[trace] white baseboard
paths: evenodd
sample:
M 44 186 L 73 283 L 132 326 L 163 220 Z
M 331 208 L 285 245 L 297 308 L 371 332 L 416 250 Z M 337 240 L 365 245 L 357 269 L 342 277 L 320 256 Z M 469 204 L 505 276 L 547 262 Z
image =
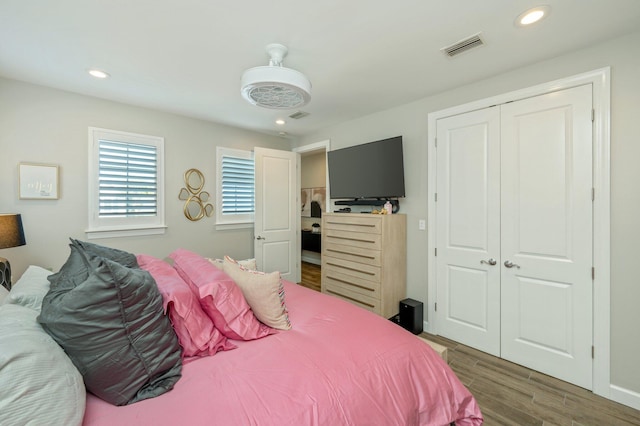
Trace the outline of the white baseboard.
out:
M 626 405 L 640 411 L 640 393 L 614 385 L 610 385 L 610 399 L 616 402 Z

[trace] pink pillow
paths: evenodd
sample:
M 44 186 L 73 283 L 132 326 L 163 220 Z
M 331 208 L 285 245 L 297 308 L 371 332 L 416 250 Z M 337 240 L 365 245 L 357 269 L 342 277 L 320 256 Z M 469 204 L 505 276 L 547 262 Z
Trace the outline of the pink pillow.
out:
M 277 331 L 258 321 L 244 297 L 242 291 L 226 273 L 216 267 L 207 260 L 197 254 L 184 249 L 178 249 L 168 256 L 174 260 L 174 267 L 185 281 L 190 284 L 193 291 L 198 294 L 201 306 L 211 319 L 217 329 L 228 338 L 243 340 L 254 340 L 274 333 Z
M 169 264 L 161 260 L 148 255 L 140 254 L 136 256 L 139 267 L 149 272 L 154 279 L 163 298 L 164 311 L 168 314 L 183 350 L 184 357 L 213 355 L 220 350 L 227 350 L 237 348 L 215 328 L 211 320 L 202 309 L 198 300 L 189 287 Z

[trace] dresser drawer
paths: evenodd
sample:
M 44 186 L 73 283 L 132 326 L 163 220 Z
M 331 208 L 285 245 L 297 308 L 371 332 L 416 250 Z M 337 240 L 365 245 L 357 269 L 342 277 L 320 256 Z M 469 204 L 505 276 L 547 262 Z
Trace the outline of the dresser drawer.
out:
M 323 293 L 337 297 L 375 313 L 379 315 L 381 314 L 380 304 L 380 300 L 362 295 L 340 287 L 333 286 L 330 284 L 323 288 Z
M 381 246 L 381 235 L 377 234 L 371 234 L 337 230 L 333 229 L 325 229 L 323 232 L 326 244 L 337 244 L 357 247 L 374 250 L 380 250 Z
M 368 264 L 374 266 L 381 266 L 381 251 L 372 249 L 355 247 L 333 243 L 327 243 L 325 249 L 325 256 L 328 256 L 360 263 Z
M 381 221 L 379 217 L 360 214 L 343 214 L 339 216 L 326 217 L 324 223 L 324 229 L 330 229 L 342 231 L 360 232 L 376 234 L 381 234 Z
M 373 266 L 332 257 L 328 256 L 324 256 L 322 262 L 322 269 L 327 268 L 327 271 L 333 271 L 353 277 L 375 282 L 379 282 L 381 277 L 381 272 L 380 267 Z
M 350 213 L 335 213 L 329 212 L 322 215 L 322 277 L 321 286 L 322 292 L 345 300 L 387 318 L 397 314 L 400 300 L 406 298 L 406 215 L 401 214 L 385 215 Z
M 323 288 L 329 286 L 336 289 L 341 288 L 348 291 L 376 299 L 380 299 L 380 282 L 375 282 L 344 274 L 338 270 L 331 267 L 324 267 L 322 274 L 322 284 Z

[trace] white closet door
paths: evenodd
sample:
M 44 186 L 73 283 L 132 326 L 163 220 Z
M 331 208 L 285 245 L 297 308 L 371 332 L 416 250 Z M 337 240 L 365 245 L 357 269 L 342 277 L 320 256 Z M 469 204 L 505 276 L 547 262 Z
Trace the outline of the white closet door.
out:
M 499 108 L 495 107 L 438 120 L 437 125 L 437 256 L 437 321 L 439 334 L 494 355 L 500 355 L 500 164 Z
M 591 85 L 587 85 L 507 104 L 502 107 L 502 177 L 501 182 L 502 204 L 502 278 L 502 357 L 587 388 L 592 386 L 592 127 L 591 119 L 592 103 Z

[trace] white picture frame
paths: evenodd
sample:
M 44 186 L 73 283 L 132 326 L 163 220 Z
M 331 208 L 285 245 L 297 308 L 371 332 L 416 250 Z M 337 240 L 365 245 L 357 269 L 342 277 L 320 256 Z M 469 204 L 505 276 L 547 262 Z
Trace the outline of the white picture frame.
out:
M 26 200 L 55 200 L 59 199 L 59 169 L 58 165 L 30 163 L 19 163 L 19 198 Z

